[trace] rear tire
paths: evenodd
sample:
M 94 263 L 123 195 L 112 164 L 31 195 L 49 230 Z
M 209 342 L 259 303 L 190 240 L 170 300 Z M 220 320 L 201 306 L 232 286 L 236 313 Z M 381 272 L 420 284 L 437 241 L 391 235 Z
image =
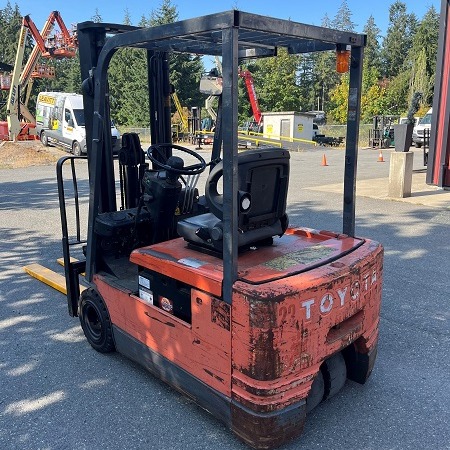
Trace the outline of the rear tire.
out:
M 76 156 L 81 156 L 82 152 L 81 153 L 81 148 L 80 144 L 76 141 L 73 143 L 72 150 L 73 154 Z
M 324 397 L 325 389 L 324 377 L 320 368 L 313 382 L 310 391 L 307 398 L 307 405 L 306 412 L 308 413 L 321 403 Z
M 50 146 L 49 145 L 48 137 L 47 136 L 44 131 L 42 131 L 40 137 L 41 143 L 46 147 Z
M 108 311 L 104 302 L 98 293 L 93 289 L 89 288 L 84 291 L 80 297 L 78 312 L 80 320 L 81 326 L 88 341 L 95 350 L 102 353 L 106 353 L 114 351 L 115 347 L 113 338 L 112 327 Z
M 325 387 L 324 400 L 330 398 L 336 394 L 341 390 L 345 383 L 347 376 L 347 372 L 345 360 L 341 352 L 338 352 L 326 360 L 325 360 L 323 364 L 324 370 L 324 379 Z
M 414 143 L 416 148 L 421 148 L 422 144 L 420 142 L 416 142 Z

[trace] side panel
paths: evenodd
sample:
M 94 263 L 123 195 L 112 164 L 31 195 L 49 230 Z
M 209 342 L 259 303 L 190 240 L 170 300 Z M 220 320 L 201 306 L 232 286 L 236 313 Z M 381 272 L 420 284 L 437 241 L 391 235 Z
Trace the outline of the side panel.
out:
M 230 364 L 231 346 L 230 317 L 229 308 L 223 302 L 193 288 L 191 292 L 192 316 L 192 324 L 186 323 L 159 308 L 145 302 L 131 293 L 110 286 L 97 274 L 94 279 L 100 294 L 106 302 L 113 325 L 122 330 L 191 374 L 225 396 L 230 397 L 231 391 L 231 368 Z

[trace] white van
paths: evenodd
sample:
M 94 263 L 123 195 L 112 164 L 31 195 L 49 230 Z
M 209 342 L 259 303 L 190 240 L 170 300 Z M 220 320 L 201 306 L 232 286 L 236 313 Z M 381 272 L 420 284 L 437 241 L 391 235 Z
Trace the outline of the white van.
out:
M 65 148 L 77 156 L 87 153 L 86 144 L 85 124 L 83 104 L 83 99 L 82 95 L 78 94 L 58 92 L 41 92 L 38 96 L 36 106 L 36 131 L 43 145 L 47 146 L 51 144 L 57 145 Z M 113 153 L 117 153 L 121 145 L 120 138 L 120 134 L 116 127 L 111 122 L 111 132 L 113 147 Z
M 419 120 L 418 124 L 414 127 L 413 132 L 413 142 L 416 147 L 419 148 L 423 145 L 424 141 L 424 130 L 426 129 L 431 130 L 432 114 L 432 108 L 430 108 L 426 114 Z

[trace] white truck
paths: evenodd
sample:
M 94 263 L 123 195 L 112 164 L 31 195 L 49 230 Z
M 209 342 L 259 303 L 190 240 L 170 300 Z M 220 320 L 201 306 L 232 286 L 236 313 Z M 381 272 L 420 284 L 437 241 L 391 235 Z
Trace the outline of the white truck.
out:
M 36 109 L 36 132 L 44 146 L 52 145 L 57 145 L 66 149 L 77 156 L 87 153 L 86 144 L 85 122 L 83 104 L 83 98 L 80 94 L 57 92 L 40 92 L 37 98 Z M 112 121 L 111 123 L 111 132 L 113 147 L 113 153 L 117 153 L 121 145 L 120 134 Z
M 433 111 L 431 107 L 424 116 L 419 120 L 418 124 L 414 127 L 413 132 L 413 142 L 416 147 L 419 148 L 424 144 L 424 130 L 431 130 L 432 118 L 432 113 Z

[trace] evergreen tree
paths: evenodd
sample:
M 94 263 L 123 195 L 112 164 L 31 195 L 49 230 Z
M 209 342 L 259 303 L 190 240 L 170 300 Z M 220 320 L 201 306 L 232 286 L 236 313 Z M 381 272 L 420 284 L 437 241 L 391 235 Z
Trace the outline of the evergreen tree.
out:
M 174 54 L 170 54 L 170 81 L 183 107 L 191 108 L 197 106 L 203 105 L 205 99 L 204 95 L 200 93 L 199 88 L 200 77 L 204 69 L 202 61 L 200 57 L 196 55 L 184 54 Z M 178 13 L 176 7 L 172 4 L 171 0 L 163 0 L 159 8 L 153 11 L 148 22 L 148 26 L 157 26 L 172 23 L 178 20 Z M 173 113 L 176 108 L 172 105 Z
M 365 25 L 363 29 L 363 33 L 367 35 L 367 41 L 366 46 L 364 50 L 364 72 L 370 68 L 375 68 L 379 72 L 381 72 L 381 47 L 379 42 L 380 36 L 380 29 L 376 26 L 375 21 L 373 16 L 371 15 Z
M 386 107 L 383 113 L 385 114 L 400 115 L 405 114 L 408 108 L 408 97 L 410 73 L 408 70 L 403 70 L 396 76 L 386 81 Z
M 8 0 L 5 8 L 0 9 L 0 62 L 12 65 L 14 64 L 19 36 L 22 21 L 22 17 L 17 2 L 13 7 L 9 0 Z
M 406 4 L 397 0 L 391 6 L 389 10 L 389 24 L 386 36 L 383 42 L 381 55 L 383 64 L 383 74 L 388 78 L 392 78 L 399 74 L 403 69 L 403 64 L 409 51 L 412 47 L 413 39 L 417 24 L 417 17 L 413 14 L 408 14 L 406 8 Z
M 348 5 L 346 0 L 343 0 L 340 7 L 337 12 L 331 24 L 331 27 L 343 31 L 352 32 L 356 29 L 356 25 L 351 19 L 352 13 Z
M 302 109 L 300 90 L 297 84 L 297 79 L 298 57 L 295 55 L 291 55 L 284 49 L 279 49 L 277 57 L 266 58 L 260 61 L 258 65 L 259 69 L 257 90 L 261 109 L 265 111 L 297 111 Z
M 315 85 L 316 80 L 315 75 L 315 70 L 318 53 L 307 53 L 299 56 L 299 62 L 297 70 L 299 91 L 304 111 L 317 110 L 321 110 L 321 100 L 320 92 L 316 92 Z
M 372 114 L 405 114 L 413 92 L 423 92 L 422 108 L 432 104 L 435 75 L 439 24 L 439 15 L 432 6 L 419 22 L 414 14 L 408 14 L 405 2 L 395 0 L 389 11 L 389 26 L 385 37 L 380 47 L 380 31 L 373 16 L 369 17 L 363 30 L 367 37 L 364 62 L 361 116 L 364 121 L 370 121 Z M 252 73 L 259 102 L 262 110 L 325 110 L 332 120 L 343 121 L 341 112 L 346 110 L 344 97 L 346 78 L 335 72 L 335 52 L 331 51 L 293 56 L 281 50 L 277 58 L 249 61 L 241 68 L 247 68 Z M 149 121 L 147 82 L 147 51 L 140 49 L 120 49 L 112 58 L 109 73 L 110 97 L 113 118 L 121 125 L 138 126 L 147 126 Z M 183 107 L 203 106 L 206 97 L 199 92 L 199 79 L 204 70 L 203 59 L 196 55 L 170 54 L 170 78 Z M 80 92 L 81 83 L 78 58 L 45 61 L 55 67 L 56 79 L 35 79 L 28 109 L 34 111 L 33 100 L 37 92 L 44 90 Z M 22 18 L 18 5 L 7 0 L 4 7 L 0 8 L 0 63 L 14 64 Z M 161 0 L 160 6 L 141 19 L 139 26 L 155 26 L 169 24 L 179 19 L 177 9 L 171 0 Z M 355 28 L 347 1 L 343 0 L 332 21 L 326 13 L 322 21 L 322 26 L 353 32 Z M 253 115 L 244 82 L 239 79 L 239 119 L 246 120 Z M 0 120 L 6 120 L 5 102 L 9 93 L 0 90 Z M 24 62 L 35 44 L 29 35 Z M 131 25 L 130 11 L 124 9 L 124 24 Z M 91 20 L 101 22 L 102 18 L 97 7 Z
M 91 18 L 92 21 L 96 23 L 100 23 L 102 22 L 102 18 L 99 12 L 99 9 L 97 8 L 95 8 L 95 12 L 94 14 Z
M 3 9 L 0 9 L 0 62 L 5 64 L 14 65 L 22 19 L 17 3 L 13 7 L 9 0 Z M 6 102 L 8 97 L 9 91 L 5 90 L 0 90 L 0 120 L 6 120 Z
M 435 75 L 439 28 L 439 15 L 432 5 L 428 10 L 419 24 L 413 39 L 412 47 L 410 53 L 411 67 L 410 88 L 409 97 L 411 98 L 414 92 L 422 92 L 421 106 L 427 106 L 432 104 Z
M 339 79 L 335 69 L 336 65 L 336 57 L 334 51 L 326 51 L 314 55 L 313 57 L 315 61 L 315 95 L 318 105 L 320 105 L 320 110 L 328 111 L 329 92 L 338 83 Z M 328 28 L 332 27 L 332 23 L 326 13 L 321 24 L 322 27 Z
M 167 24 L 172 23 L 178 20 L 178 14 L 176 6 L 172 4 L 171 0 L 162 0 L 161 4 L 156 10 L 152 10 L 150 17 L 147 24 L 149 26 L 155 26 Z
M 117 50 L 111 59 L 108 76 L 110 95 L 111 116 L 118 124 L 126 126 L 148 126 L 149 120 L 148 90 L 147 87 L 147 66 L 146 51 L 142 49 L 124 48 Z

